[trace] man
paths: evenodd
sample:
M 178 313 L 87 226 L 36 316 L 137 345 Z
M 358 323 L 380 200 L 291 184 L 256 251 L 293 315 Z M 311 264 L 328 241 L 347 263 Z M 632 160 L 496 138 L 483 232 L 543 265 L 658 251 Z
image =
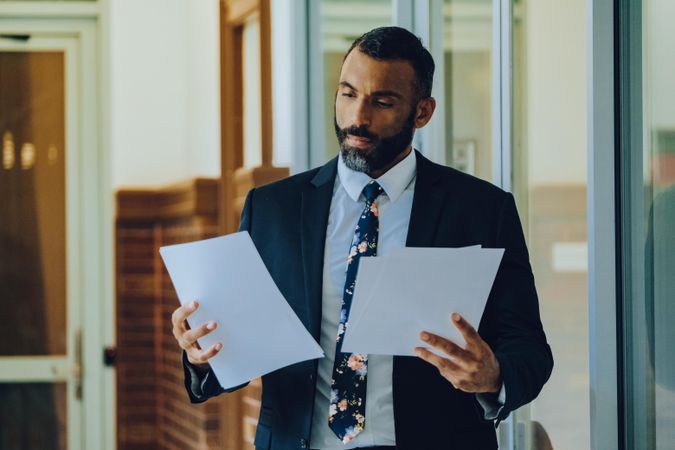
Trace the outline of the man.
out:
M 436 104 L 431 96 L 434 62 L 418 38 L 400 27 L 375 28 L 356 40 L 344 58 L 335 100 L 335 128 L 340 147 L 340 156 L 321 167 L 251 191 L 245 203 L 240 229 L 249 232 L 272 277 L 296 314 L 325 350 L 325 358 L 295 364 L 264 376 L 261 412 L 255 441 L 256 449 L 314 449 L 391 448 L 415 450 L 436 449 L 497 449 L 494 421 L 502 420 L 514 409 L 534 399 L 550 375 L 553 360 L 540 321 L 535 288 L 522 231 L 512 196 L 485 182 L 430 162 L 410 147 L 415 129 L 425 126 L 431 118 Z M 477 244 L 506 249 L 478 331 L 454 313 L 447 325 L 459 328 L 468 343 L 465 350 L 442 337 L 421 331 L 417 357 L 347 354 L 340 352 L 360 256 L 384 255 L 396 247 L 458 247 Z M 192 402 L 200 402 L 223 392 L 207 363 L 222 347 L 222 342 L 204 350 L 195 341 L 217 326 L 212 321 L 189 331 L 184 320 L 198 307 L 196 302 L 176 310 L 173 317 L 174 333 L 184 352 L 186 387 Z M 438 350 L 445 358 L 429 351 L 429 346 Z

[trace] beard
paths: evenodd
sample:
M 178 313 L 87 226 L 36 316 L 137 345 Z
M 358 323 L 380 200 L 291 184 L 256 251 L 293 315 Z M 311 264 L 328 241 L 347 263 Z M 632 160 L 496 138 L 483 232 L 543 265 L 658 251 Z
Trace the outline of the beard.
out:
M 334 125 L 336 134 L 340 147 L 340 152 L 344 162 L 347 167 L 358 172 L 369 173 L 380 170 L 394 161 L 411 144 L 413 136 L 416 111 L 414 107 L 410 114 L 405 120 L 399 132 L 390 137 L 382 138 L 371 132 L 364 126 L 357 127 L 353 126 L 341 129 L 337 123 L 336 117 L 334 115 Z M 369 139 L 373 145 L 370 149 L 364 149 L 348 146 L 345 141 L 348 135 Z

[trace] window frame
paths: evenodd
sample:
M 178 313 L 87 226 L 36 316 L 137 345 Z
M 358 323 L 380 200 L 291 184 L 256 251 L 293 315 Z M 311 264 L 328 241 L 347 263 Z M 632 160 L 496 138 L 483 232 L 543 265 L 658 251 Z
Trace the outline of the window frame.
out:
M 587 3 L 588 34 L 588 189 L 589 301 L 589 355 L 590 391 L 591 449 L 619 448 L 619 351 L 619 313 L 618 302 L 617 245 L 616 146 L 616 103 L 615 2 L 593 0 Z

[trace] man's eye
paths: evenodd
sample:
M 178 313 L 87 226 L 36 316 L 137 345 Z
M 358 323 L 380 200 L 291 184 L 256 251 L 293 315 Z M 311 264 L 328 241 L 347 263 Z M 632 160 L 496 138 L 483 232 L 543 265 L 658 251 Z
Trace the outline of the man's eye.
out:
M 344 97 L 348 97 L 350 98 L 355 96 L 351 93 L 342 93 L 342 96 Z
M 378 106 L 385 108 L 391 107 L 393 105 L 385 102 L 379 101 L 377 102 L 376 102 Z

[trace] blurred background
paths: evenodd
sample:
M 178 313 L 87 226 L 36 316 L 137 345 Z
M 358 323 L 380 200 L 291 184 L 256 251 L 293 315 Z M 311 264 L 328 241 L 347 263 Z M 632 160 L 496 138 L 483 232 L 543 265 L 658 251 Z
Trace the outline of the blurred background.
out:
M 433 94 L 439 105 L 432 122 L 415 136 L 415 146 L 429 158 L 484 179 L 514 193 L 525 231 L 540 299 L 541 315 L 557 365 L 541 396 L 499 426 L 500 448 L 521 450 L 558 449 L 675 449 L 675 331 L 675 129 L 675 4 L 670 0 L 173 0 L 0 1 L 0 311 L 0 449 L 253 449 L 261 386 L 258 379 L 242 391 L 194 406 L 184 391 L 179 351 L 171 333 L 169 315 L 179 304 L 157 253 L 158 246 L 210 237 L 236 230 L 244 196 L 251 188 L 323 164 L 338 153 L 332 122 L 334 96 L 343 56 L 355 38 L 374 27 L 399 24 L 421 37 L 437 65 Z

